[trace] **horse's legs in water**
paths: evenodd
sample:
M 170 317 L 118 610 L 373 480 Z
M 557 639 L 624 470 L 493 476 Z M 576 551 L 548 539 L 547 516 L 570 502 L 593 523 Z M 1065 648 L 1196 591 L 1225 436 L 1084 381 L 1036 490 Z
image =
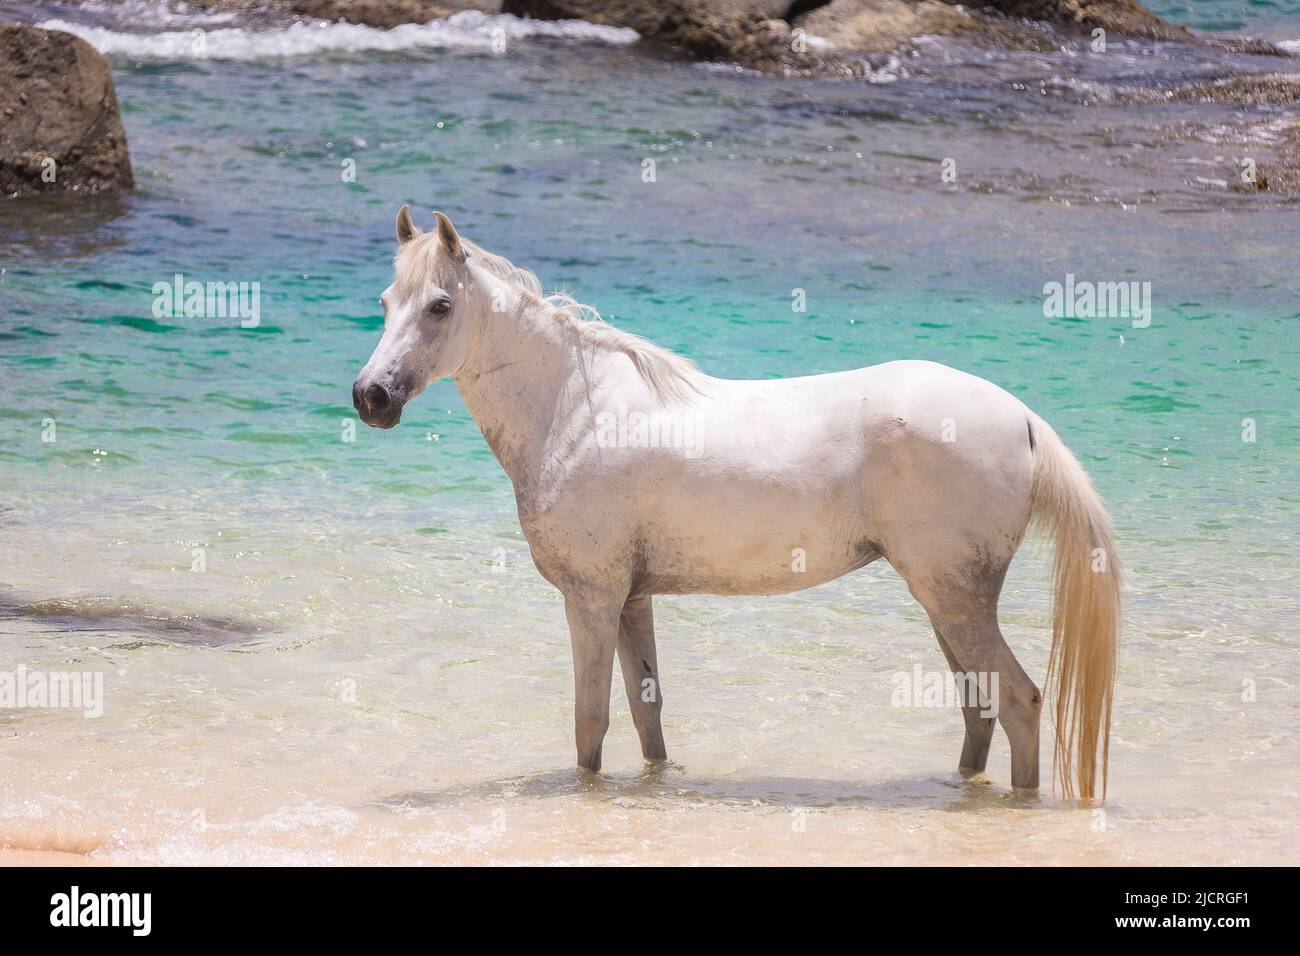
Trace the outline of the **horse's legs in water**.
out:
M 1042 702 L 1041 692 L 1020 665 L 1001 634 L 997 619 L 997 602 L 1010 557 L 993 567 L 975 565 L 950 567 L 938 572 L 905 564 L 900 571 L 913 595 L 926 608 L 936 631 L 958 665 L 953 669 L 982 676 L 996 675 L 998 685 L 997 718 L 1010 742 L 1012 786 L 1022 790 L 1036 790 L 1039 785 L 1039 724 Z M 978 744 L 979 738 L 971 739 L 968 721 L 968 743 Z
M 625 598 L 624 594 L 615 599 L 603 594 L 577 590 L 565 593 L 565 608 L 571 636 L 575 683 L 575 732 L 578 766 L 591 771 L 600 770 L 603 739 L 608 728 L 612 670 L 620 618 Z
M 662 694 L 657 664 L 651 596 L 630 598 L 622 609 L 618 632 L 617 650 L 633 721 L 640 739 L 643 756 L 646 760 L 657 761 L 667 759 L 661 724 Z
M 979 773 L 985 770 L 992 738 L 997 718 L 981 716 L 987 710 L 979 706 L 963 704 L 962 708 L 966 731 L 959 763 L 959 770 L 968 773 Z M 963 670 L 942 634 L 936 629 L 936 638 L 952 672 L 956 675 Z

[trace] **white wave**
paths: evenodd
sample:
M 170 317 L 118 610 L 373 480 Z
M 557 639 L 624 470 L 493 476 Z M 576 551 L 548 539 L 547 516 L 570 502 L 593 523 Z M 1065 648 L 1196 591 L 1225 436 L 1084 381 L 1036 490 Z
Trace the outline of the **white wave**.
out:
M 174 8 L 163 0 L 84 0 L 73 5 L 81 14 L 90 19 L 111 24 L 129 24 L 138 30 L 159 30 L 171 27 L 179 29 L 237 22 L 241 14 L 237 11 L 219 11 L 200 9 L 190 9 L 183 3 Z
M 1293 40 L 1287 40 L 1279 41 L 1275 44 L 1280 48 L 1293 55 L 1300 56 L 1300 38 Z
M 130 33 L 56 19 L 39 24 L 42 28 L 66 31 L 82 37 L 102 53 L 140 59 L 200 60 L 245 60 L 306 55 L 328 52 L 392 51 L 416 48 L 437 48 L 502 50 L 517 41 L 540 37 L 616 45 L 634 43 L 639 37 L 634 30 L 597 25 L 575 20 L 545 21 L 465 11 L 443 20 L 403 25 L 388 30 L 354 24 L 319 21 L 264 28 L 226 27 L 211 29 L 196 28 L 148 33 Z

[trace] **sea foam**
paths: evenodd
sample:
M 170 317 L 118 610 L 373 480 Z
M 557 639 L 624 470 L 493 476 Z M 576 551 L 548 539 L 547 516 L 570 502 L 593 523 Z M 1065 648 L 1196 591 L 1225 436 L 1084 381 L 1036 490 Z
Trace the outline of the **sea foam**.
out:
M 617 45 L 632 44 L 640 37 L 634 30 L 597 25 L 575 20 L 545 21 L 467 11 L 440 20 L 385 29 L 340 22 L 296 22 L 286 26 L 204 28 L 199 26 L 148 33 L 126 32 L 57 19 L 39 23 L 42 28 L 65 31 L 80 36 L 105 55 L 152 59 L 191 60 L 197 59 L 248 60 L 336 52 L 393 51 L 418 48 L 489 49 L 518 41 L 539 38 Z

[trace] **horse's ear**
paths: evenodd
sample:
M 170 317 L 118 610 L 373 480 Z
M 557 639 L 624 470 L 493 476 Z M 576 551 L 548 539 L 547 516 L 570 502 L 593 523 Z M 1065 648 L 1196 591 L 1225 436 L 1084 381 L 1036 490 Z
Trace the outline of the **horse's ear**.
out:
M 397 214 L 396 223 L 396 233 L 399 245 L 404 245 L 416 236 L 421 234 L 421 230 L 415 226 L 411 217 L 408 205 L 403 205 Z
M 441 212 L 434 212 L 437 222 L 438 234 L 449 255 L 457 261 L 464 262 L 466 257 L 460 238 L 449 218 Z

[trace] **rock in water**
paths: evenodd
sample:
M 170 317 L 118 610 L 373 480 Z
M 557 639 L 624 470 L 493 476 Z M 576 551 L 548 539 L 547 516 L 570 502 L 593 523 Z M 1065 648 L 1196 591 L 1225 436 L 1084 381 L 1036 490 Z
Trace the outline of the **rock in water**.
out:
M 0 24 L 0 196 L 11 198 L 50 193 L 88 193 L 129 190 L 134 184 L 125 135 L 109 69 L 103 57 L 85 41 L 68 33 L 15 24 Z
M 985 0 L 985 4 L 1007 15 L 1091 30 L 1100 28 L 1121 36 L 1138 36 L 1164 40 L 1190 41 L 1193 37 L 1184 28 L 1166 22 L 1148 10 L 1137 0 Z
M 1136 0 L 985 0 L 967 5 L 954 0 L 503 0 L 503 12 L 545 19 L 575 18 L 635 29 L 647 40 L 668 44 L 699 59 L 731 62 L 770 73 L 828 75 L 861 72 L 860 54 L 886 52 L 924 35 L 960 36 L 999 49 L 1053 50 L 1057 41 L 1034 23 L 1048 23 L 1075 32 L 1101 29 L 1119 36 L 1136 36 L 1192 42 L 1191 34 L 1156 17 Z

